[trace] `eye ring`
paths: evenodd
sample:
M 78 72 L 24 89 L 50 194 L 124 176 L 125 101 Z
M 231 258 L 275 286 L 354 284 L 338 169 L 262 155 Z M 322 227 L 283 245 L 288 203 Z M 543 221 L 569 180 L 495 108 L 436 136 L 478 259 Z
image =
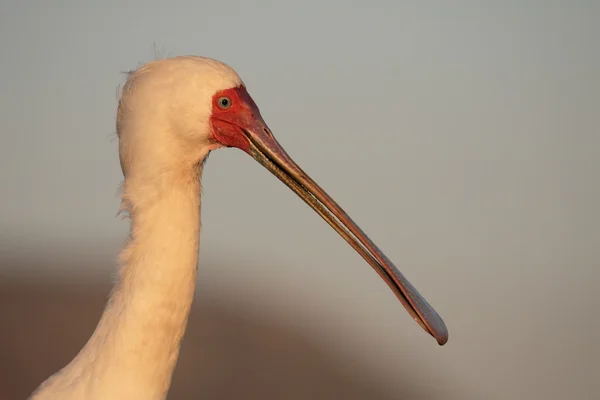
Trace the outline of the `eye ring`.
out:
M 232 103 L 231 99 L 228 97 L 224 96 L 220 98 L 219 98 L 217 102 L 220 108 L 225 109 L 226 109 L 230 107 Z

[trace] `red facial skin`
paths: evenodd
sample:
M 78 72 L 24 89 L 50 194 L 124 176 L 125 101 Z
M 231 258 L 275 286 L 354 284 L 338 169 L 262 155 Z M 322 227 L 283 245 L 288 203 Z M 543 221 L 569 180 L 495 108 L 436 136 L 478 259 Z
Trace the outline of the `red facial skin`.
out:
M 212 102 L 212 111 L 210 119 L 212 130 L 212 139 L 219 144 L 226 147 L 237 147 L 249 154 L 249 141 L 242 129 L 250 130 L 258 125 L 266 126 L 263 121 L 257 106 L 246 90 L 245 86 L 238 87 L 217 92 L 213 97 Z M 228 108 L 222 108 L 218 100 L 224 97 L 230 98 L 231 104 Z

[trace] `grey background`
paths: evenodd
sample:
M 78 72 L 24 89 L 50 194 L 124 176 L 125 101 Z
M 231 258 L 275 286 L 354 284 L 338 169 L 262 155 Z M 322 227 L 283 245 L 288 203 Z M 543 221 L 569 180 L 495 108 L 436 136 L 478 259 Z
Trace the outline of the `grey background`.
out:
M 113 273 L 116 254 L 127 233 L 128 223 L 115 217 L 119 203 L 117 192 L 121 177 L 114 131 L 117 87 L 124 82 L 123 72 L 155 58 L 153 42 L 163 55 L 197 54 L 224 60 L 239 72 L 276 136 L 296 161 L 322 185 L 405 273 L 446 320 L 452 337 L 442 349 L 410 319 L 389 289 L 357 254 L 283 185 L 240 150 L 214 151 L 205 169 L 199 291 L 216 295 L 232 307 L 251 305 L 321 343 L 362 368 L 361 376 L 394 394 L 406 378 L 434 399 L 599 399 L 598 300 L 600 246 L 599 127 L 600 97 L 600 3 L 592 1 L 415 1 L 326 2 L 110 1 L 4 1 L 0 6 L 0 253 L 5 261 L 27 256 L 40 260 L 29 267 L 3 262 L 0 279 L 100 279 Z

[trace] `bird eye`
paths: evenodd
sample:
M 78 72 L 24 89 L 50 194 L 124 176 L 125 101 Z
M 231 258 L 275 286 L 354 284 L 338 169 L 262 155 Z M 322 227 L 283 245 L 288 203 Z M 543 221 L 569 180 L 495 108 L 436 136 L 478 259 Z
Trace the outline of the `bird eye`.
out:
M 231 99 L 227 97 L 222 97 L 218 99 L 218 104 L 222 109 L 226 109 L 230 107 L 231 105 Z

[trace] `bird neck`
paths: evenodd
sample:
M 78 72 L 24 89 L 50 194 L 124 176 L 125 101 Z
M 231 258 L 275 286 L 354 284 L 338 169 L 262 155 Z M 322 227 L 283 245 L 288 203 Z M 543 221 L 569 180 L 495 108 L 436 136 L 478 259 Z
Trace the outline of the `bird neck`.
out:
M 184 178 L 170 179 L 168 187 L 162 187 L 151 194 L 135 193 L 131 188 L 144 186 L 125 181 L 125 197 L 130 200 L 129 208 L 131 223 L 130 239 L 120 255 L 122 266 L 119 277 L 100 321 L 93 335 L 77 357 L 64 369 L 55 376 L 55 386 L 59 387 L 63 396 L 66 388 L 85 399 L 119 399 L 124 398 L 162 399 L 166 397 L 178 356 L 181 341 L 185 331 L 195 288 L 198 257 L 200 221 L 200 182 L 198 173 Z M 136 204 L 135 198 L 144 199 L 144 203 Z

